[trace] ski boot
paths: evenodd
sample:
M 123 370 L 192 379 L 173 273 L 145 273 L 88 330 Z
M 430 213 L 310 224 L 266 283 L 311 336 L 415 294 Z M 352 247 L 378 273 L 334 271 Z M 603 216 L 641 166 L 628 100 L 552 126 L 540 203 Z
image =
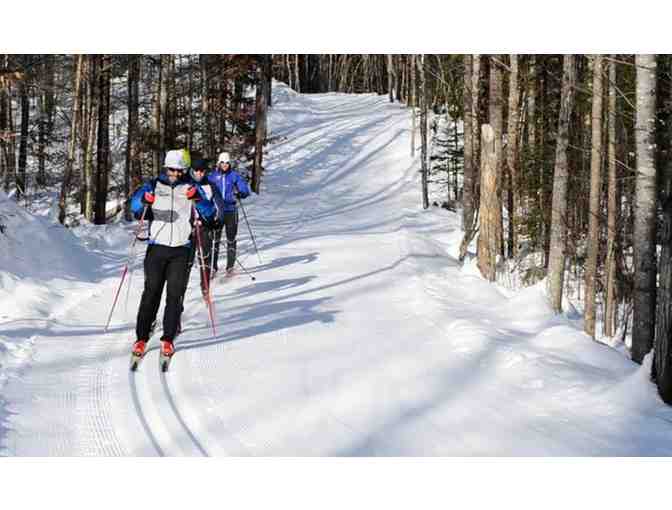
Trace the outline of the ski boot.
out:
M 161 341 L 160 358 L 159 356 L 160 367 L 162 372 L 167 372 L 169 367 L 170 363 L 175 352 L 174 344 L 172 340 L 162 339 Z

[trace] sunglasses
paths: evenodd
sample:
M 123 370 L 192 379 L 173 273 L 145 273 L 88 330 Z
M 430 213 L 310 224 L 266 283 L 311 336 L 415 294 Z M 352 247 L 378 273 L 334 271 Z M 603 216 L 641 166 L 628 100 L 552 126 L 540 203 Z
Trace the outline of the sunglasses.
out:
M 199 172 L 203 173 L 207 170 L 203 168 L 196 168 L 192 170 L 195 172 Z
M 179 173 L 183 173 L 184 171 L 183 169 L 179 168 L 174 168 L 166 167 L 167 171 L 175 172 Z

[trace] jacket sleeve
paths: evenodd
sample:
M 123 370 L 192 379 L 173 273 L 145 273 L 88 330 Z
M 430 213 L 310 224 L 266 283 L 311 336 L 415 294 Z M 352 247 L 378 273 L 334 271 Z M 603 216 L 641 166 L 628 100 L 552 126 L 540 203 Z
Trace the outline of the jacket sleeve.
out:
M 155 180 L 146 181 L 146 182 L 133 193 L 131 200 L 131 210 L 133 214 L 136 219 L 140 219 L 142 215 L 145 205 L 142 201 L 143 196 L 147 192 L 154 193 L 155 187 Z
M 245 198 L 249 196 L 250 194 L 250 190 L 247 181 L 238 174 L 236 174 L 236 186 L 240 194 L 241 198 Z
M 215 206 L 212 200 L 208 198 L 207 194 L 203 188 L 199 183 L 195 185 L 201 199 L 195 202 L 195 206 L 201 218 L 207 222 L 211 223 L 216 220 L 217 215 L 217 211 Z

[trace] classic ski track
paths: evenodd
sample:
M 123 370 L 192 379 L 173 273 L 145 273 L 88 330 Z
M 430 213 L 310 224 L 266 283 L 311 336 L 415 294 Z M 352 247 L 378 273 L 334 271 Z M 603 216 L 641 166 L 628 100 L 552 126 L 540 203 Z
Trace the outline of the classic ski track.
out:
M 190 373 L 195 374 L 198 386 L 204 390 L 200 392 L 201 399 L 206 401 L 207 406 L 198 406 L 202 409 L 208 409 L 208 415 L 214 417 L 219 424 L 218 430 L 222 430 L 226 432 L 226 436 L 231 438 L 242 448 L 245 455 L 253 455 L 254 453 L 248 444 L 239 437 L 239 432 L 233 429 L 226 420 L 217 410 L 219 408 L 218 401 L 213 395 L 213 391 L 204 391 L 206 387 L 202 368 L 209 366 L 207 362 L 203 363 L 203 357 L 207 360 L 216 359 L 221 359 L 232 360 L 232 356 L 227 356 L 224 348 L 220 349 L 218 344 L 217 351 L 224 351 L 222 357 L 204 355 L 201 349 L 197 349 L 193 355 L 188 357 L 188 361 L 193 365 L 190 368 Z M 215 367 L 219 366 L 218 362 L 212 363 Z M 230 449 L 224 446 L 225 451 Z M 220 397 L 218 392 L 217 397 Z
M 219 407 L 217 403 L 219 399 L 213 398 L 212 391 L 203 390 L 200 397 L 206 400 L 215 411 L 210 412 L 232 437 L 248 454 L 254 454 L 251 449 L 258 450 L 261 445 L 261 450 L 272 451 L 273 442 L 256 439 L 253 445 L 240 438 L 249 430 L 244 426 L 235 431 L 227 424 L 227 419 L 218 412 Z M 273 237 L 267 242 L 259 246 L 260 253 L 267 246 L 276 244 L 305 227 L 310 204 L 315 202 L 311 199 L 315 196 L 316 191 L 310 191 L 310 200 L 306 200 L 300 211 L 283 231 L 278 235 Z M 206 358 L 210 360 L 226 360 L 233 361 L 231 356 L 226 355 L 227 348 L 226 342 L 222 342 L 208 348 L 214 348 L 216 352 Z M 200 387 L 205 389 L 205 384 L 200 367 L 210 365 L 210 363 L 203 363 L 200 353 L 189 357 L 190 362 L 197 362 L 198 366 L 192 372 L 198 374 L 197 379 Z M 289 200 L 293 190 L 289 190 L 274 204 L 272 211 L 278 211 Z M 248 220 L 254 225 L 256 207 L 247 207 Z M 243 261 L 254 254 L 251 237 L 248 241 L 249 248 L 245 253 L 246 257 Z M 225 285 L 223 281 L 212 290 L 225 290 L 231 285 Z M 179 417 L 180 413 L 175 403 L 171 400 L 174 414 Z M 198 447 L 199 443 L 192 434 L 192 439 Z M 213 361 L 212 365 L 219 367 L 219 361 Z M 182 421 L 184 428 L 191 433 L 187 425 Z M 242 229 L 247 233 L 249 239 L 249 233 L 246 228 Z M 165 387 L 168 394 L 169 389 L 167 383 Z M 213 297 L 223 297 L 217 294 Z M 315 139 L 321 138 L 318 134 Z M 200 448 L 202 452 L 206 451 Z
M 82 364 L 74 367 L 75 373 L 65 372 L 51 375 L 61 380 L 66 378 L 76 383 L 63 386 L 77 388 L 79 391 L 66 391 L 63 395 L 51 394 L 60 410 L 57 414 L 58 418 L 66 415 L 71 416 L 74 421 L 83 425 L 81 435 L 66 440 L 66 436 L 56 438 L 56 443 L 44 443 L 48 455 L 118 456 L 127 454 L 114 430 L 109 394 L 111 374 L 110 367 L 111 354 L 109 349 L 110 341 L 85 341 L 82 350 L 77 352 L 84 360 Z M 53 320 L 63 320 L 75 310 L 72 319 L 77 319 L 81 303 L 99 300 L 101 292 L 108 286 L 99 284 L 84 293 L 83 297 L 70 303 L 64 308 L 52 312 L 45 320 L 47 329 Z M 67 359 L 72 349 L 65 344 L 68 337 L 50 337 L 37 334 L 32 336 L 34 345 L 40 344 L 40 338 L 45 345 L 44 349 L 51 349 L 50 356 L 63 352 L 60 358 Z M 35 350 L 28 365 L 24 372 L 29 381 L 22 381 L 17 384 L 31 384 L 31 368 L 36 367 Z M 83 399 L 82 394 L 88 395 Z
M 158 455 L 162 457 L 166 455 L 165 454 L 153 432 L 146 418 L 141 404 L 137 387 L 136 378 L 139 372 L 131 372 L 129 369 L 129 383 L 133 404 L 137 415 L 140 421 L 144 431 Z
M 201 455 L 205 457 L 209 456 L 208 452 L 197 438 L 184 420 L 178 408 L 167 380 L 167 376 L 165 372 L 160 372 L 160 377 L 163 389 L 168 402 L 174 415 L 185 432 Z
M 171 404 L 166 397 L 165 391 L 161 382 L 156 381 L 161 375 L 157 352 L 157 360 L 151 360 L 145 359 L 138 371 L 134 373 L 129 370 L 131 389 L 136 412 L 146 434 L 159 456 L 190 456 L 194 445 L 191 440 L 183 441 L 185 431 Z M 150 349 L 144 356 L 150 356 L 151 352 L 158 349 Z M 152 362 L 155 362 L 155 368 L 152 370 Z M 187 442 L 192 447 L 185 447 Z M 142 381 L 137 381 L 136 377 Z

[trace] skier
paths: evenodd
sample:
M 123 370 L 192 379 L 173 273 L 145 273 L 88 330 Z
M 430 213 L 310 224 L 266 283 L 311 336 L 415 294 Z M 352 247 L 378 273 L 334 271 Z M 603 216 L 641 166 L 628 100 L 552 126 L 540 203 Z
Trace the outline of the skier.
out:
M 203 260 L 198 261 L 199 265 L 203 268 L 200 275 L 201 281 L 201 290 L 204 296 L 208 299 L 207 294 L 212 273 L 214 253 L 215 230 L 219 228 L 221 232 L 221 226 L 216 218 L 215 220 L 206 224 L 197 221 L 194 227 L 199 229 L 200 238 L 202 245 L 202 256 Z M 193 183 L 200 185 L 209 200 L 215 200 L 219 192 L 207 179 L 208 167 L 207 160 L 203 159 L 198 159 L 193 163 L 189 173 Z M 201 255 L 196 248 L 198 237 L 194 229 L 191 239 L 192 243 L 187 272 L 187 282 L 196 257 Z
M 131 208 L 136 218 L 145 217 L 149 222 L 148 240 L 149 244 L 144 261 L 145 285 L 138 311 L 136 329 L 137 339 L 133 346 L 133 357 L 143 358 L 151 329 L 159 307 L 164 285 L 168 286 L 163 321 L 163 335 L 161 339 L 161 355 L 168 359 L 175 353 L 174 342 L 181 316 L 183 295 L 186 289 L 187 267 L 191 250 L 192 225 L 198 218 L 207 223 L 216 219 L 216 208 L 200 185 L 192 181 L 184 173 L 189 166 L 188 153 L 182 150 L 171 150 L 165 155 L 164 168 L 159 177 L 149 180 L 132 195 Z
M 243 199 L 249 196 L 250 192 L 247 182 L 232 168 L 230 156 L 228 152 L 221 152 L 218 158 L 217 167 L 208 177 L 208 181 L 215 187 L 218 192 L 215 196 L 219 217 L 220 227 L 215 230 L 215 248 L 213 270 L 214 275 L 218 270 L 218 264 L 219 252 L 223 227 L 225 231 L 227 244 L 227 253 L 226 276 L 232 276 L 236 258 L 238 221 L 237 199 Z

